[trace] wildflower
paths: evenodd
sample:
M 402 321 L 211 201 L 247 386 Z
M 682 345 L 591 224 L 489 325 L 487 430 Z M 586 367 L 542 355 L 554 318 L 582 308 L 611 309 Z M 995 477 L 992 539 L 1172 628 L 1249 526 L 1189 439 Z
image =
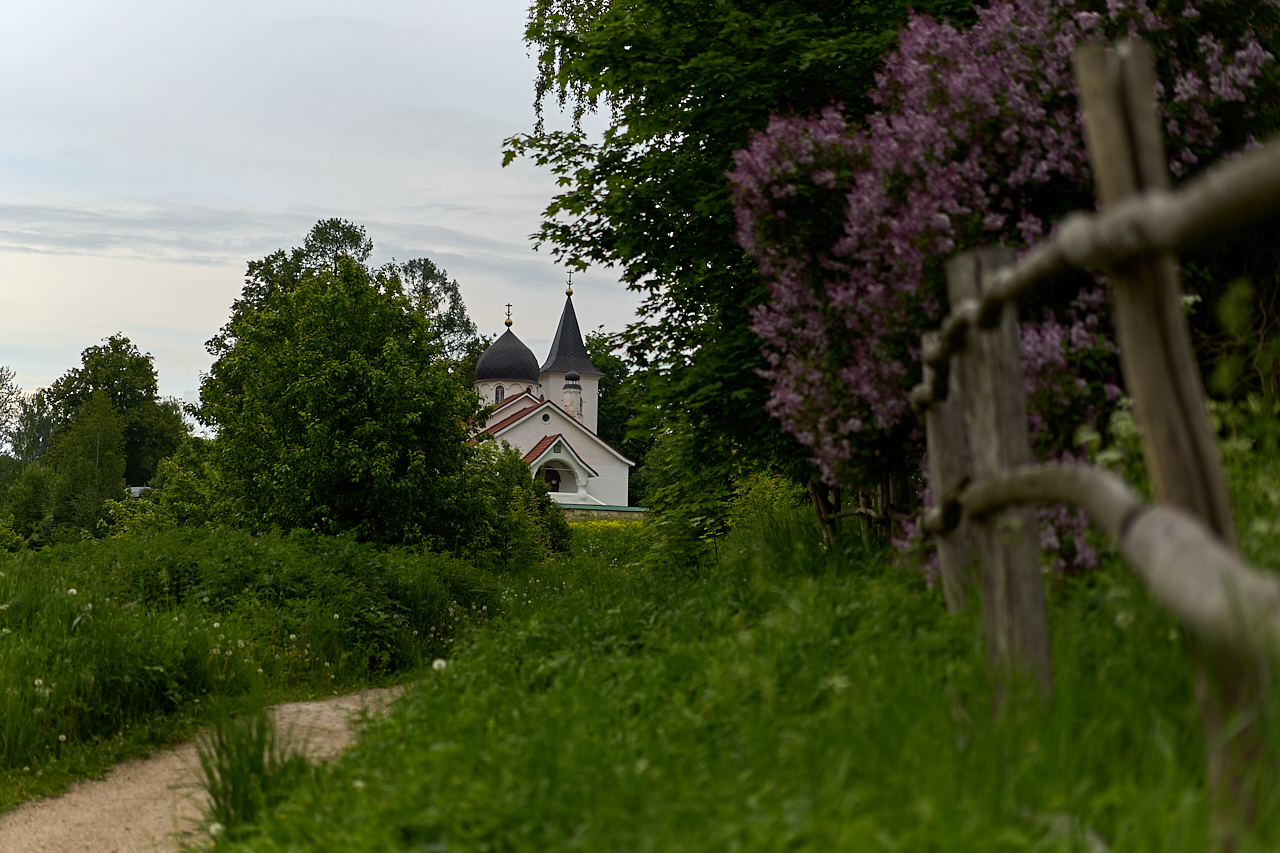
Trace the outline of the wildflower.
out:
M 257 673 L 259 674 L 263 674 L 263 668 L 259 667 L 257 669 Z
M 68 591 L 68 595 L 71 596 L 76 596 L 78 591 L 74 588 L 70 588 Z
M 224 825 L 219 822 L 214 822 L 209 827 L 209 833 L 211 837 L 216 837 L 222 834 L 225 829 Z
M 333 620 L 339 620 L 341 616 L 337 613 L 333 614 Z
M 237 647 L 242 649 L 246 646 L 243 640 L 238 640 L 237 643 Z
M 220 622 L 214 622 L 213 624 L 213 628 L 216 629 L 220 628 Z
M 447 666 L 447 662 L 443 659 L 435 659 L 432 664 L 433 670 L 440 671 L 444 670 Z
M 34 681 L 34 687 L 40 687 L 44 685 L 43 679 L 37 677 Z
M 64 743 L 66 742 L 66 738 L 65 734 L 60 734 L 58 738 L 59 742 Z
M 172 619 L 172 621 L 176 623 L 177 622 L 179 621 L 179 617 L 175 616 Z
M 208 603 L 210 598 L 206 596 L 202 598 L 202 603 Z
M 329 662 L 325 662 L 324 665 L 325 668 L 327 668 L 331 665 L 330 664 Z
M 363 780 L 357 779 L 352 781 L 352 785 L 355 789 L 360 790 L 365 789 L 366 785 Z
M 291 634 L 290 633 L 289 638 L 291 642 L 296 642 L 297 638 L 297 634 Z

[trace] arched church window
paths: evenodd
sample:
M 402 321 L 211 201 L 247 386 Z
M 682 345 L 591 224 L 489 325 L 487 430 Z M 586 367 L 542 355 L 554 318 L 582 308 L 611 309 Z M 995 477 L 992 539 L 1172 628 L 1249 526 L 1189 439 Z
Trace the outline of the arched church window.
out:
M 503 402 L 505 394 L 504 386 L 498 385 L 495 389 L 495 403 L 499 404 Z

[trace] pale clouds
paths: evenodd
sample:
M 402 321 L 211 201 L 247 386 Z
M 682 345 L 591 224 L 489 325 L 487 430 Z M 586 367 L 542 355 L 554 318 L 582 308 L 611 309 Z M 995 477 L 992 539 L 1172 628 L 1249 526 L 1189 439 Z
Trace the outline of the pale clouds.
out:
M 502 140 L 530 127 L 533 65 L 521 42 L 525 0 L 476 0 L 187 3 L 143 0 L 106 4 L 60 0 L 0 0 L 0 211 L 0 364 L 13 365 L 26 386 L 46 382 L 76 363 L 80 350 L 120 331 L 157 356 L 164 393 L 184 396 L 208 363 L 202 344 L 220 327 L 241 285 L 246 260 L 299 244 L 314 221 L 334 215 L 367 225 L 378 261 L 427 255 L 460 280 L 469 309 L 484 332 L 500 332 L 504 303 L 513 302 L 520 335 L 537 351 L 550 339 L 562 300 L 562 273 L 527 240 L 554 188 L 551 178 L 526 164 L 500 169 Z M 631 318 L 635 303 L 607 270 L 595 270 L 574 289 L 582 323 L 618 329 Z

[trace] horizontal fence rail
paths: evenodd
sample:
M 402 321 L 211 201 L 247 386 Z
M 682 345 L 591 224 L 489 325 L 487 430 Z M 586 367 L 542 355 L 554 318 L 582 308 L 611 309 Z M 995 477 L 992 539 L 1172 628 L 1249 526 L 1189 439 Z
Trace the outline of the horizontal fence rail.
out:
M 963 301 L 945 318 L 934 343 L 922 352 L 922 360 L 936 370 L 964 347 L 965 336 L 970 328 L 991 329 L 998 323 L 1003 305 L 1021 298 L 1039 284 L 1072 269 L 1111 269 L 1160 252 L 1184 250 L 1256 220 L 1280 208 L 1280 139 L 1276 139 L 1235 159 L 1218 163 L 1176 191 L 1151 190 L 1124 201 L 1101 213 L 1078 212 L 1067 216 L 1053 238 L 1029 250 L 1020 261 L 994 274 L 980 299 Z M 917 385 L 910 398 L 917 410 L 946 397 L 946 368 L 933 382 Z
M 1075 213 L 1066 218 L 1053 236 L 1014 262 L 1008 248 L 988 248 L 951 257 L 946 266 L 948 295 L 953 308 L 938 330 L 922 335 L 923 380 L 909 396 L 925 425 L 931 507 L 923 511 L 921 527 L 937 536 L 939 571 L 948 608 L 959 609 L 975 583 L 981 598 L 989 662 L 1000 670 L 1017 668 L 1036 677 L 1046 698 L 1052 682 L 1035 519 L 1029 504 L 1067 504 L 1081 509 L 1117 544 L 1120 554 L 1156 599 L 1186 626 L 1208 746 L 1206 774 L 1222 849 L 1231 849 L 1237 825 L 1248 824 L 1266 793 L 1262 759 L 1270 749 L 1259 704 L 1268 694 L 1272 668 L 1280 663 L 1280 575 L 1251 566 L 1239 556 L 1224 472 L 1204 406 L 1204 392 L 1189 338 L 1175 253 L 1257 220 L 1280 207 L 1280 137 L 1233 160 L 1223 161 L 1171 192 L 1155 94 L 1155 57 L 1142 42 L 1126 41 L 1111 48 L 1085 44 L 1076 53 L 1075 70 L 1100 213 Z M 1112 284 L 1113 314 L 1124 382 L 1131 395 L 1156 503 L 1149 506 L 1123 479 L 1088 465 L 1035 465 L 1031 462 L 1015 302 L 1043 282 L 1070 269 L 1105 270 Z M 977 578 L 970 568 L 976 550 Z
M 1155 598 L 1199 635 L 1216 644 L 1280 662 L 1280 578 L 1248 565 L 1198 519 L 1172 507 L 1150 506 L 1122 479 L 1107 471 L 1088 465 L 1053 464 L 1028 466 L 1004 472 L 944 497 L 942 505 L 926 512 L 925 525 L 928 531 L 944 535 L 956 526 L 963 514 L 977 519 L 1010 505 L 1062 503 L 1083 509 L 1093 523 L 1115 540 L 1123 557 L 1144 582 Z

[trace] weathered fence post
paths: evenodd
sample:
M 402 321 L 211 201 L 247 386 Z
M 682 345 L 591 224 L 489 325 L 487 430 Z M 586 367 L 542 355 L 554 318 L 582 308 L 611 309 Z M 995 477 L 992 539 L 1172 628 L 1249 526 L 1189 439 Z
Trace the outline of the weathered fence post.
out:
M 965 429 L 961 381 L 957 371 L 948 371 L 946 399 L 929 401 L 924 412 L 931 506 L 941 509 L 949 492 L 962 484 L 969 475 L 968 440 Z M 936 537 L 941 585 L 947 609 L 953 612 L 963 609 L 967 595 L 971 592 L 975 577 L 973 570 L 974 546 L 969 520 L 965 516 L 955 528 Z M 936 370 L 927 363 L 924 367 L 924 385 L 931 388 L 936 387 Z M 927 351 L 936 343 L 938 332 L 925 332 L 922 341 L 922 351 Z
M 1179 267 L 1173 253 L 1165 252 L 1112 271 L 1116 329 L 1126 386 L 1133 397 L 1137 420 L 1142 430 L 1144 454 L 1157 501 L 1172 504 L 1202 519 L 1230 547 L 1235 548 L 1235 532 L 1222 466 L 1204 408 L 1204 394 L 1180 301 Z M 1088 147 L 1095 177 L 1096 192 L 1104 209 L 1136 193 L 1168 189 L 1167 157 L 1156 109 L 1154 59 L 1148 46 L 1131 40 L 1109 51 L 1097 45 L 1083 47 L 1076 53 L 1076 76 L 1085 112 Z M 1210 748 L 1208 775 L 1222 829 L 1236 820 L 1250 821 L 1255 795 L 1245 782 L 1262 746 L 1258 723 L 1248 721 L 1262 684 L 1258 665 L 1228 652 L 1192 642 L 1197 661 L 1197 695 Z M 1233 840 L 1224 837 L 1224 846 L 1231 850 Z
M 1051 664 L 1036 512 L 1027 506 L 1004 509 L 971 523 L 981 562 L 981 588 L 988 659 L 997 672 L 1014 667 L 1033 675 L 1046 697 L 1051 689 Z M 970 328 L 963 352 L 953 360 L 952 376 L 961 382 L 971 475 L 975 481 L 1033 462 L 1030 448 L 1015 306 L 1005 304 L 999 325 L 989 331 Z M 1012 253 L 1004 247 L 960 254 L 946 265 L 948 296 L 953 307 L 981 296 L 984 279 L 1012 260 Z

